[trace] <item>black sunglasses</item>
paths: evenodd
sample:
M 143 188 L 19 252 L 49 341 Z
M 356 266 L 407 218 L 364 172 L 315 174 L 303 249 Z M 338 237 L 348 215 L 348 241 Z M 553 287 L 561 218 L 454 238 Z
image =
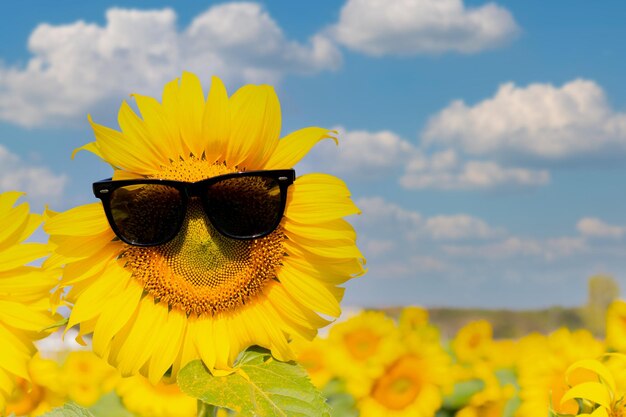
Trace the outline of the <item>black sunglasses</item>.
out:
M 251 239 L 263 237 L 273 232 L 281 221 L 286 203 L 287 189 L 295 180 L 295 171 L 291 169 L 283 170 L 251 171 L 226 174 L 191 183 L 178 181 L 157 179 L 104 180 L 93 183 L 93 194 L 102 201 L 106 216 L 112 229 L 119 239 L 128 244 L 136 246 L 154 246 L 163 244 L 174 238 L 179 232 L 184 222 L 189 198 L 196 197 L 200 199 L 205 212 L 212 225 L 220 234 L 235 239 Z

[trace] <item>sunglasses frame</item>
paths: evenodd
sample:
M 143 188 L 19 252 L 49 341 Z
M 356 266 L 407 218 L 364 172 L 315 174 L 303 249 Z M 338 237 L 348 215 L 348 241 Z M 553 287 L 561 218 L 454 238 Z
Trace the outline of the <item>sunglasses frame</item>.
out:
M 225 174 L 194 182 L 187 182 L 172 180 L 148 178 L 121 180 L 106 179 L 94 182 L 92 186 L 94 195 L 101 200 L 109 225 L 117 237 L 122 241 L 133 246 L 147 247 L 161 245 L 168 242 L 178 235 L 184 223 L 184 219 L 188 208 L 188 202 L 190 198 L 197 197 L 201 202 L 206 216 L 216 230 L 221 234 L 232 239 L 243 240 L 249 240 L 263 237 L 273 232 L 280 223 L 284 214 L 287 198 L 287 189 L 295 180 L 295 169 L 284 169 L 282 170 L 268 170 L 246 171 Z M 216 183 L 233 178 L 241 178 L 243 177 L 266 177 L 275 180 L 280 190 L 280 202 L 279 215 L 274 225 L 266 231 L 252 236 L 236 236 L 222 230 L 218 223 L 214 221 L 207 193 L 202 193 Z M 145 243 L 132 242 L 125 238 L 118 228 L 112 214 L 111 205 L 111 197 L 114 191 L 122 187 L 132 185 L 147 185 L 150 184 L 161 185 L 171 187 L 179 191 L 181 198 L 181 212 L 177 220 L 178 224 L 176 232 L 157 242 Z

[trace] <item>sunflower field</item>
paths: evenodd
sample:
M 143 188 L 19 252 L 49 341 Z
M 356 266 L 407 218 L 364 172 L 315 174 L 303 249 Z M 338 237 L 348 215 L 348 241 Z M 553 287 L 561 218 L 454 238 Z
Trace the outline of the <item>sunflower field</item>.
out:
M 230 96 L 221 80 L 215 76 L 206 98 L 198 77 L 188 72 L 164 86 L 162 100 L 134 94 L 138 113 L 123 101 L 118 114 L 119 131 L 89 120 L 96 139 L 74 151 L 89 151 L 111 167 L 111 178 L 92 183 L 96 202 L 57 212 L 32 213 L 18 191 L 0 193 L 0 416 L 97 417 L 134 416 L 150 417 L 267 416 L 304 417 L 449 417 L 626 416 L 626 303 L 616 300 L 606 312 L 606 336 L 603 341 L 588 330 L 562 328 L 548 334 L 531 333 L 518 338 L 496 338 L 487 320 L 470 321 L 451 337 L 445 337 L 422 307 L 406 307 L 393 317 L 381 311 L 365 310 L 340 321 L 344 283 L 367 273 L 366 262 L 357 245 L 356 231 L 346 218 L 360 213 L 342 179 L 322 173 L 296 174 L 295 166 L 319 140 L 337 140 L 336 131 L 310 126 L 280 137 L 282 110 L 272 86 L 247 84 Z M 29 241 L 40 225 L 49 239 L 43 244 Z

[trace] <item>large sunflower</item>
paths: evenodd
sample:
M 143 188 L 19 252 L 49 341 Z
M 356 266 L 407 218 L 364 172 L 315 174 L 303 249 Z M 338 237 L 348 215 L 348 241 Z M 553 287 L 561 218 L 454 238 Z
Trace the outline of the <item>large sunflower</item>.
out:
M 48 245 L 39 243 L 23 243 L 41 223 L 41 216 L 29 212 L 28 203 L 14 205 L 22 193 L 14 192 L 0 193 L 0 415 L 6 407 L 6 400 L 13 392 L 17 381 L 30 381 L 28 369 L 29 360 L 36 350 L 33 341 L 41 338 L 47 334 L 41 330 L 52 325 L 54 320 L 50 310 L 50 292 L 57 280 L 53 271 L 26 265 L 50 253 Z
M 167 372 L 173 377 L 188 362 L 199 357 L 209 369 L 228 369 L 242 350 L 251 345 L 265 346 L 281 361 L 295 358 L 288 343 L 291 337 L 312 338 L 329 320 L 319 315 L 338 317 L 343 289 L 337 286 L 364 272 L 362 256 L 355 244 L 355 231 L 342 217 L 359 213 L 344 182 L 328 174 L 310 174 L 297 177 L 288 190 L 284 215 L 275 231 L 259 239 L 235 240 L 216 231 L 196 200 L 191 198 L 180 233 L 167 243 L 148 247 L 132 246 L 117 239 L 110 227 L 100 202 L 81 206 L 60 214 L 50 213 L 44 228 L 57 248 L 49 260 L 50 265 L 65 265 L 61 284 L 71 287 L 66 298 L 74 304 L 68 326 L 80 325 L 79 335 L 93 334 L 93 350 L 119 369 L 126 376 L 140 372 L 156 384 Z M 245 85 L 229 98 L 222 82 L 214 77 L 206 100 L 197 76 L 187 73 L 165 86 L 161 103 L 150 97 L 134 95 L 141 117 L 124 101 L 118 114 L 120 132 L 90 121 L 97 140 L 80 148 L 94 153 L 113 167 L 113 180 L 151 178 L 192 182 L 236 172 L 292 168 L 319 140 L 332 137 L 332 131 L 316 127 L 303 128 L 280 139 L 281 115 L 278 99 L 270 86 Z M 150 212 L 140 221 L 151 222 Z

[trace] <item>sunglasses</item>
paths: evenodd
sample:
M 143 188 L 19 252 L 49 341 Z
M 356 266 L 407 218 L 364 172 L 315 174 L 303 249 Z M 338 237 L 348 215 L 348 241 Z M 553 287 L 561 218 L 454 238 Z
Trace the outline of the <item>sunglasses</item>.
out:
M 280 223 L 286 205 L 287 189 L 295 180 L 295 171 L 291 169 L 283 170 L 251 171 L 226 174 L 191 183 L 178 181 L 157 179 L 104 180 L 93 183 L 93 194 L 102 201 L 106 216 L 112 229 L 119 239 L 128 244 L 136 246 L 154 246 L 166 243 L 174 238 L 183 226 L 189 199 L 194 197 L 200 200 L 207 217 L 215 229 L 224 236 L 240 240 L 260 238 L 272 233 Z

